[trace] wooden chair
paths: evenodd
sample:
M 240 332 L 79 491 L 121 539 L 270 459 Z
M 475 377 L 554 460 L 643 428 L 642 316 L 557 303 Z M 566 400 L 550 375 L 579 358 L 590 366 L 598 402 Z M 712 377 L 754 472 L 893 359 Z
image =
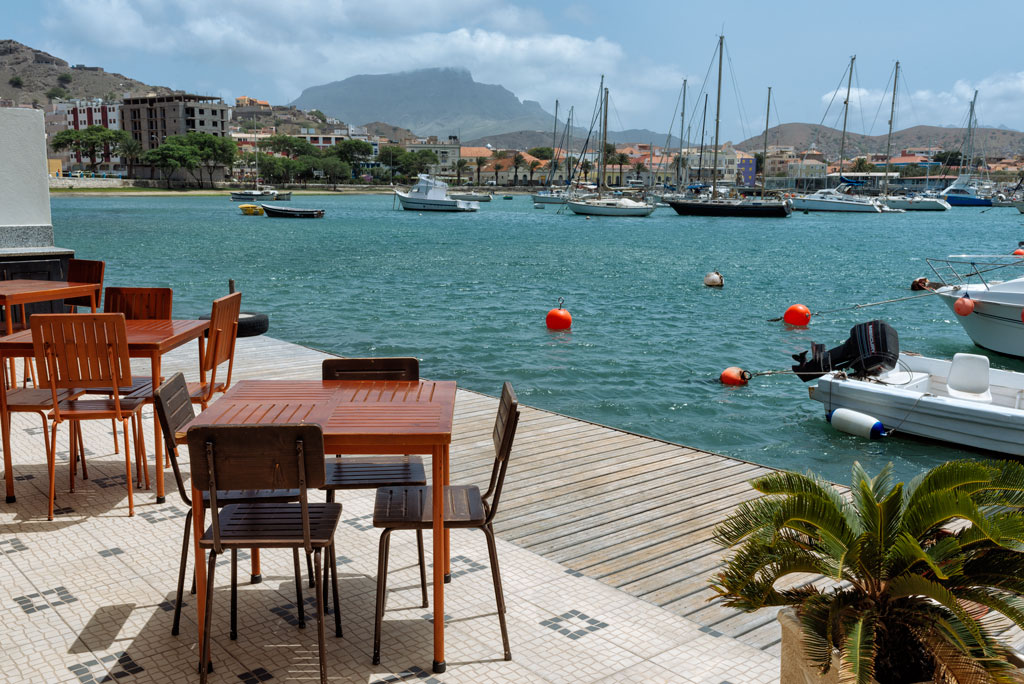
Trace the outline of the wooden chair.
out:
M 126 320 L 168 320 L 172 318 L 172 309 L 173 291 L 169 288 L 129 287 L 109 287 L 105 290 L 103 309 L 107 313 L 115 312 L 124 314 Z
M 194 418 L 195 414 L 184 377 L 181 373 L 176 373 L 157 389 L 154 395 L 154 408 L 159 420 L 179 493 L 183 503 L 189 509 L 185 520 L 172 631 L 172 636 L 179 633 L 180 616 L 192 521 L 192 503 L 179 466 L 175 435 Z M 264 503 L 286 503 L 299 501 L 299 489 L 267 490 L 227 491 L 217 491 L 217 502 L 220 507 L 235 504 Z M 301 578 L 297 578 L 297 603 L 300 628 L 305 626 L 301 585 Z M 231 618 L 231 640 L 237 639 L 236 618 L 234 613 Z M 209 491 L 203 491 L 204 509 L 210 506 Z M 237 574 L 232 572 L 232 593 L 236 592 Z
M 196 426 L 188 431 L 192 483 L 198 489 L 209 492 L 212 522 L 199 542 L 201 548 L 209 549 L 204 636 L 200 651 L 200 683 L 207 684 L 215 567 L 218 556 L 227 549 L 231 550 L 233 575 L 237 565 L 237 549 L 242 548 L 291 548 L 297 575 L 299 567 L 298 549 L 314 554 L 317 586 L 324 586 L 323 549 L 329 554 L 329 570 L 332 577 L 336 634 L 341 633 L 333 536 L 341 516 L 341 505 L 337 503 L 308 503 L 307 488 L 322 486 L 324 479 L 324 450 L 322 429 L 316 424 L 297 425 Z M 220 506 L 218 496 L 219 490 L 243 490 L 299 488 L 299 503 L 251 503 Z M 326 684 L 324 616 L 324 603 L 318 590 L 316 608 L 321 683 Z M 236 592 L 232 591 L 231 601 L 233 608 L 237 602 Z
M 104 281 L 105 267 L 105 261 L 85 260 L 71 258 L 68 263 L 67 276 L 67 282 L 94 283 L 102 285 Z M 75 312 L 78 306 L 91 307 L 91 302 L 88 296 L 65 298 L 64 304 L 71 307 L 71 312 Z M 95 303 L 100 305 L 100 300 Z
M 36 314 L 30 319 L 38 376 L 41 384 L 50 389 L 53 407 L 50 416 L 52 424 L 48 458 L 49 482 L 49 499 L 48 518 L 52 520 L 55 495 L 56 440 L 58 425 L 66 420 L 71 423 L 71 455 L 72 493 L 77 457 L 81 457 L 85 474 L 84 450 L 80 455 L 76 448 L 78 423 L 83 420 L 99 419 L 120 422 L 124 431 L 126 482 L 128 490 L 129 516 L 134 515 L 131 463 L 127 429 L 131 425 L 140 487 L 143 475 L 148 489 L 149 479 L 141 420 L 142 401 L 122 396 L 121 392 L 130 383 L 130 362 L 126 338 L 125 318 L 122 314 L 91 314 Z M 111 398 L 91 399 L 60 399 L 59 391 L 75 389 L 89 393 L 92 388 L 106 386 L 114 388 Z
M 506 382 L 503 387 L 493 433 L 495 459 L 487 491 L 482 496 L 477 486 L 445 486 L 445 528 L 474 528 L 482 530 L 486 537 L 503 644 L 505 661 L 511 659 L 505 616 L 506 612 L 500 576 L 495 539 L 492 524 L 500 499 L 519 416 L 517 398 L 510 383 Z M 385 607 L 390 536 L 395 529 L 413 529 L 419 531 L 432 528 L 432 487 L 383 487 L 378 489 L 374 506 L 373 525 L 383 529 L 380 540 L 374 633 L 373 664 L 379 664 L 382 621 Z M 425 573 L 421 559 L 421 582 L 425 593 Z

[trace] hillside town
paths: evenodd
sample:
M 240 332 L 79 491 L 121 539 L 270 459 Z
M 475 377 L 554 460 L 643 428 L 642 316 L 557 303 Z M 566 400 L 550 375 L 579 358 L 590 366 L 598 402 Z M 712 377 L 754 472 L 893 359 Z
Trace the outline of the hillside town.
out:
M 614 187 L 671 186 L 683 178 L 696 183 L 715 181 L 724 186 L 756 187 L 765 175 L 767 189 L 807 191 L 822 188 L 841 174 L 876 188 L 887 173 L 890 186 L 913 191 L 945 187 L 960 172 L 960 152 L 927 147 L 902 149 L 887 158 L 883 152 L 844 158 L 842 167 L 819 150 L 768 144 L 766 151 L 746 152 L 725 141 L 715 154 L 711 144 L 669 147 L 648 142 L 608 144 L 604 179 L 599 178 L 600 149 L 565 145 L 515 149 L 463 145 L 457 136 L 420 136 L 408 131 L 394 138 L 312 111 L 270 105 L 268 101 L 248 96 L 236 97 L 233 107 L 219 98 L 182 93 L 127 96 L 120 100 L 56 98 L 47 105 L 17 105 L 11 100 L 0 100 L 0 106 L 43 107 L 45 116 L 50 175 L 55 178 L 73 176 L 121 177 L 184 186 L 203 183 L 200 167 L 205 167 L 210 183 L 243 183 L 261 179 L 277 183 L 396 183 L 426 172 L 456 185 L 507 186 L 567 185 L 572 167 L 578 168 L 578 181 Z M 156 152 L 171 138 L 199 134 L 233 142 L 217 160 L 196 161 Z M 1024 170 L 1024 155 L 1010 156 L 976 156 L 974 170 L 1012 181 Z M 98 145 L 84 140 L 86 131 L 126 132 L 123 138 L 100 136 Z M 346 168 L 314 160 L 340 159 Z

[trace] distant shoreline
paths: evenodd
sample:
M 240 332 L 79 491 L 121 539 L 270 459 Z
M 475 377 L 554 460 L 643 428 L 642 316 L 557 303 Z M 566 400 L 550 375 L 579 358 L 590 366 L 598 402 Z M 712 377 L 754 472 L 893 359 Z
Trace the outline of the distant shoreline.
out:
M 173 197 L 219 197 L 230 198 L 231 190 L 209 189 L 169 189 L 118 187 L 108 188 L 50 188 L 50 196 L 80 197 L 95 196 L 110 196 L 125 197 L 144 196 Z M 391 195 L 394 188 L 385 186 L 349 186 L 344 189 L 333 191 L 319 189 L 315 190 L 289 190 L 294 196 L 344 196 L 367 195 Z M 518 194 L 528 194 L 536 192 L 538 188 L 516 187 L 503 187 L 496 189 L 492 185 L 486 189 L 467 186 L 459 186 L 459 191 L 484 191 L 491 190 L 495 196 Z

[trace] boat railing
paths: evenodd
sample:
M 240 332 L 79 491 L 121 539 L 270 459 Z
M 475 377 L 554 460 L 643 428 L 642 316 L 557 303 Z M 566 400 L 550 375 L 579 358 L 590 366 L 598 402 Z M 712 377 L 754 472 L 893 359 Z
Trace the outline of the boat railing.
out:
M 952 255 L 944 259 L 934 258 L 926 258 L 927 263 L 941 283 L 946 286 L 963 285 L 968 283 L 975 278 L 988 290 L 990 285 L 986 278 L 987 274 L 991 280 L 991 274 L 998 271 L 1002 280 L 1018 276 L 1005 274 L 1006 270 L 1014 268 L 1020 269 L 1024 264 L 1024 257 L 1013 255 Z

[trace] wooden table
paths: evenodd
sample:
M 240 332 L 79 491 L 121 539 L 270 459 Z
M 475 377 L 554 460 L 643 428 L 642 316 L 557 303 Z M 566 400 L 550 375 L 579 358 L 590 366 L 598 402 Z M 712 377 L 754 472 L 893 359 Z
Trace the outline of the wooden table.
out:
M 209 320 L 126 320 L 126 327 L 129 356 L 133 358 L 150 358 L 153 387 L 159 386 L 161 371 L 161 358 L 163 354 L 195 339 L 199 339 L 199 359 L 203 357 L 205 342 L 203 333 L 209 328 Z M 2 427 L 3 452 L 7 503 L 16 501 L 14 492 L 9 422 L 6 401 L 6 388 L 0 382 L 0 421 Z M 34 356 L 31 330 L 23 330 L 0 339 L 0 366 L 5 358 L 28 357 Z M 157 419 L 154 414 L 154 452 L 156 456 L 157 503 L 165 501 L 162 448 L 162 433 Z
M 102 283 L 86 283 L 24 279 L 0 280 L 0 307 L 4 307 L 6 335 L 11 335 L 13 331 L 13 307 L 28 304 L 84 296 L 90 297 L 91 312 L 95 312 Z M 13 384 L 15 376 L 15 362 L 13 356 L 10 361 L 11 379 Z
M 239 382 L 174 436 L 179 444 L 186 443 L 187 428 L 197 425 L 316 423 L 323 427 L 326 454 L 430 454 L 432 458 L 433 510 L 434 672 L 444 672 L 444 582 L 450 574 L 447 536 L 443 523 L 443 485 L 449 484 L 449 456 L 456 390 L 455 381 L 306 381 L 248 380 Z M 201 492 L 192 490 L 195 557 L 196 599 L 201 643 L 205 603 L 205 555 L 197 544 L 204 532 L 204 513 Z

